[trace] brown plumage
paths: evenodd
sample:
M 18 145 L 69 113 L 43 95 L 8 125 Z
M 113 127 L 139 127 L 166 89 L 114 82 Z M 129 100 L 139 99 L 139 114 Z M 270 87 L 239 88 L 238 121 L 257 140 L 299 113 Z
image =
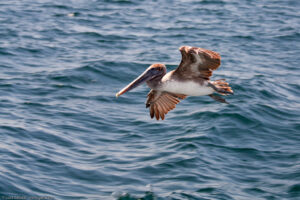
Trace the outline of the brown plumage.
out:
M 208 80 L 212 74 L 212 71 L 217 69 L 220 66 L 221 62 L 221 58 L 219 54 L 210 50 L 204 49 L 203 48 L 191 47 L 184 46 L 179 49 L 182 55 L 182 59 L 180 64 L 176 70 L 174 72 L 175 77 L 176 75 L 186 79 L 196 78 Z
M 176 107 L 176 103 L 177 104 L 182 100 L 186 98 L 186 95 L 176 94 L 169 93 L 167 92 L 163 92 L 157 91 L 152 89 L 148 94 L 148 96 L 146 104 L 146 108 L 150 107 L 149 108 L 151 118 L 153 118 L 155 116 L 158 121 L 161 117 L 161 119 L 164 120 L 165 116 L 168 112 Z

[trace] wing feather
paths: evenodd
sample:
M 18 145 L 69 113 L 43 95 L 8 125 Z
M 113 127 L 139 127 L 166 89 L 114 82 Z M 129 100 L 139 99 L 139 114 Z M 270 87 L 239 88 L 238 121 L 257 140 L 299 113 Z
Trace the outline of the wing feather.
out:
M 156 104 L 154 104 L 154 108 L 155 114 L 156 119 L 159 120 L 159 114 L 160 110 L 158 109 L 158 105 Z
M 154 108 L 152 105 L 149 109 L 150 111 L 150 115 L 152 119 L 154 116 L 154 111 L 155 113 Z
M 181 47 L 180 46 L 180 50 L 182 55 L 182 59 L 180 64 L 176 70 L 175 70 L 174 74 L 182 77 L 187 79 L 196 78 L 200 78 L 204 79 L 209 80 L 209 78 L 212 74 L 212 71 L 217 69 L 220 65 L 221 63 L 221 59 L 220 55 L 216 52 L 209 50 L 201 48 L 185 46 Z
M 149 107 L 150 114 L 151 118 L 154 118 L 154 115 L 157 120 L 161 119 L 164 120 L 165 116 L 168 112 L 176 107 L 176 103 L 177 105 L 182 99 L 186 98 L 186 95 L 178 94 L 174 94 L 166 92 L 162 92 L 155 90 L 151 90 L 148 95 L 148 98 L 146 103 L 146 107 Z

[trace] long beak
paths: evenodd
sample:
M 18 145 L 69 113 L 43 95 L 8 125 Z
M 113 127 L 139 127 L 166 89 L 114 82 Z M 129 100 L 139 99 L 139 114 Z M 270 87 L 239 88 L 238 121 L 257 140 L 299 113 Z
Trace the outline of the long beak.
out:
M 116 97 L 118 97 L 123 94 L 135 88 L 145 82 L 149 80 L 153 77 L 153 73 L 151 71 L 147 70 L 143 73 L 133 81 L 117 93 L 116 92 Z

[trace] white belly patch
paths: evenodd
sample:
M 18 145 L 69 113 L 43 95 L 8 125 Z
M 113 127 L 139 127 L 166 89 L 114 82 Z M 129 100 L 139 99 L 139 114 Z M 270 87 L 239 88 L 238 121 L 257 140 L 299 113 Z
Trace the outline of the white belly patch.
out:
M 200 85 L 200 84 L 193 81 L 177 82 L 179 81 L 168 81 L 162 86 L 161 90 L 173 93 L 182 94 L 190 96 L 200 96 L 212 94 L 214 91 L 211 87 L 207 86 L 207 84 Z

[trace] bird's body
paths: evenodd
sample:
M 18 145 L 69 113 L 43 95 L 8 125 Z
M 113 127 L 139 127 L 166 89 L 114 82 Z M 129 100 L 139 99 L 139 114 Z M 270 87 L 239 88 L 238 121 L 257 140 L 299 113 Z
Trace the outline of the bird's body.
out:
M 116 94 L 117 97 L 145 82 L 151 89 L 148 95 L 148 98 L 146 103 L 146 107 L 149 107 L 151 119 L 155 116 L 157 120 L 164 119 L 165 115 L 171 110 L 175 108 L 176 104 L 188 96 L 199 96 L 208 95 L 215 100 L 223 103 L 227 103 L 224 99 L 219 96 L 214 95 L 215 92 L 223 95 L 234 94 L 227 82 L 223 79 L 214 81 L 210 81 L 210 76 L 212 75 L 212 71 L 218 68 L 220 64 L 220 56 L 218 53 L 205 49 L 194 47 L 184 46 L 179 49 L 182 55 L 182 59 L 178 68 L 167 73 L 165 64 L 153 64 L 148 69 L 132 82 Z
M 160 91 L 164 91 L 177 94 L 183 94 L 189 96 L 200 96 L 212 94 L 215 91 L 210 87 L 209 86 L 209 82 L 206 80 L 181 80 L 173 76 L 174 70 L 170 72 L 169 72 L 165 75 L 162 78 L 160 82 L 157 87 L 151 87 L 151 83 L 150 86 L 148 83 L 148 86 L 152 89 Z

